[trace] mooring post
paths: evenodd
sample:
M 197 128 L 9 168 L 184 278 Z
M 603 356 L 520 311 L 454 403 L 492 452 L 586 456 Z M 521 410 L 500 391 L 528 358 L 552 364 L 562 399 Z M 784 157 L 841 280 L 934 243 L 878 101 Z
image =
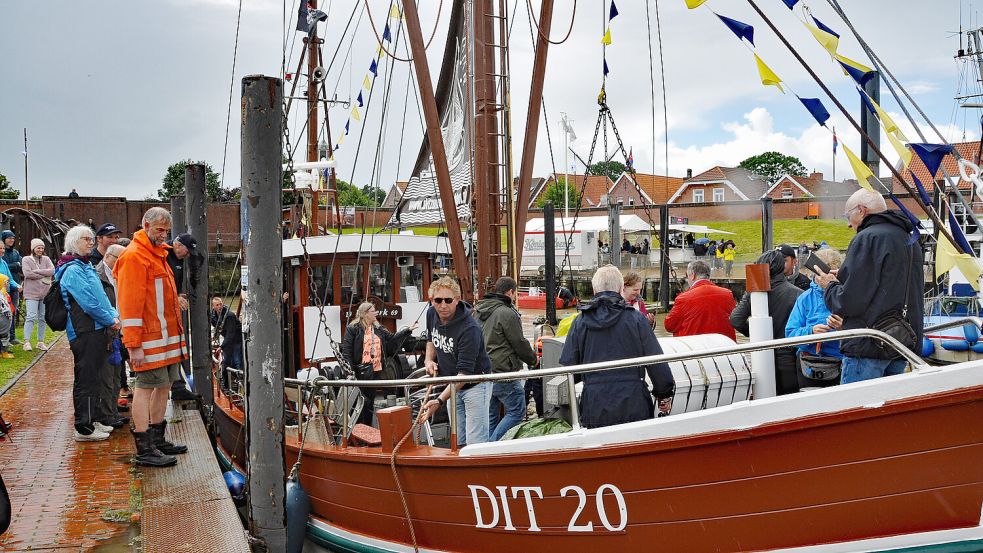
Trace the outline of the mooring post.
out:
M 556 309 L 556 301 L 557 289 L 556 284 L 555 231 L 554 208 L 551 201 L 544 205 L 544 235 L 545 287 L 546 300 L 545 304 L 547 323 L 554 326 L 558 324 Z M 564 239 L 569 240 L 571 235 L 567 234 Z
M 770 251 L 773 247 L 773 199 L 765 197 L 761 199 L 762 209 L 762 214 L 761 218 L 762 228 L 762 252 Z
M 184 194 L 173 194 L 170 199 L 170 208 L 172 220 L 171 239 L 181 234 L 187 232 L 186 205 L 186 199 Z
M 611 201 L 611 197 L 608 197 L 608 211 L 610 264 L 620 268 L 621 260 L 620 216 L 621 205 Z
M 208 242 L 206 188 L 206 169 L 204 164 L 187 164 L 185 171 L 185 196 L 187 224 L 188 232 L 199 242 L 196 251 L 185 260 L 185 272 L 188 276 L 186 283 L 189 300 L 189 317 L 191 332 L 191 361 L 196 393 L 202 397 L 204 405 L 211 406 L 213 400 L 212 377 L 211 334 L 209 311 L 210 301 L 208 287 Z
M 246 384 L 247 446 L 249 465 L 249 522 L 251 534 L 264 542 L 268 551 L 285 551 L 286 545 L 284 499 L 285 495 L 282 350 L 281 342 L 282 250 L 280 222 L 282 177 L 281 165 L 283 113 L 282 108 L 282 81 L 272 77 L 252 75 L 242 79 L 242 119 L 241 144 L 242 208 L 249 210 L 245 249 L 247 259 L 264 261 L 249 264 L 245 292 L 245 314 L 248 326 Z
M 771 289 L 770 282 L 769 266 L 765 264 L 749 264 L 745 266 L 746 276 L 746 290 L 750 294 L 751 314 L 748 322 L 750 342 L 759 342 L 773 339 L 773 327 L 768 305 L 768 293 Z M 754 399 L 759 399 L 776 396 L 775 357 L 774 349 L 751 352 L 751 361 L 752 371 L 754 375 L 753 394 Z

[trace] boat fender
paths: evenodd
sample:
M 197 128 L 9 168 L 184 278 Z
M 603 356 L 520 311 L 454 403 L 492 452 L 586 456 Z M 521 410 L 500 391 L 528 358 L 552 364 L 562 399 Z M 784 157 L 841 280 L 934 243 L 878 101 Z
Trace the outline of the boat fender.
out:
M 971 346 L 971 350 L 974 352 L 979 353 L 983 353 L 983 342 L 977 342 Z
M 285 506 L 287 522 L 286 526 L 287 534 L 287 553 L 302 553 L 311 508 L 309 497 L 298 479 L 288 478 L 286 485 L 286 497 Z
M 923 357 L 928 357 L 935 353 L 935 343 L 928 338 L 923 338 L 922 344 L 921 355 Z
M 968 351 L 970 348 L 970 343 L 964 340 L 946 340 L 941 343 L 943 349 L 951 351 Z
M 235 469 L 232 469 L 223 473 L 224 479 L 230 493 L 230 494 L 234 499 L 241 498 L 245 489 L 245 479 L 244 475 Z
M 962 327 L 964 334 L 965 338 L 969 344 L 974 344 L 978 342 L 980 337 L 979 333 L 979 329 L 973 324 L 967 324 Z

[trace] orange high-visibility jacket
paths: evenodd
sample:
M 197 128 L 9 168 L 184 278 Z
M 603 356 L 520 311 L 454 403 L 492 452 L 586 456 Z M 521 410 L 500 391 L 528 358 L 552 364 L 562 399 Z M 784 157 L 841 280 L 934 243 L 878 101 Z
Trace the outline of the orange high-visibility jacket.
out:
M 143 348 L 145 356 L 144 365 L 132 368 L 136 371 L 145 371 L 179 362 L 186 357 L 184 337 L 181 321 L 177 290 L 173 273 L 166 261 L 169 245 L 154 246 L 142 229 L 135 233 L 132 241 L 118 259 L 113 271 L 118 284 L 117 304 L 122 326 L 123 343 L 126 348 Z

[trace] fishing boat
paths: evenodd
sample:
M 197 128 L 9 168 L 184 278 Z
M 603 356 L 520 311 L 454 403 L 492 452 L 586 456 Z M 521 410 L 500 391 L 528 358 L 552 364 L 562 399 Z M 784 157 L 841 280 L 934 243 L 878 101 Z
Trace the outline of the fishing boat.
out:
M 431 423 L 414 416 L 439 385 L 515 378 L 514 374 L 419 379 L 419 372 L 394 380 L 359 382 L 339 359 L 337 344 L 353 304 L 366 298 L 388 311 L 382 322 L 392 329 L 418 319 L 426 307 L 426 291 L 435 274 L 445 272 L 459 278 L 467 300 L 483 293 L 498 276 L 516 273 L 521 264 L 525 211 L 541 102 L 552 2 L 542 2 L 519 190 L 511 191 L 506 49 L 507 2 L 454 3 L 436 94 L 430 86 L 424 43 L 413 0 L 403 4 L 428 134 L 391 224 L 444 224 L 448 234 L 440 239 L 392 235 L 314 235 L 284 240 L 282 261 L 289 294 L 284 389 L 291 421 L 283 435 L 286 467 L 293 466 L 309 499 L 305 547 L 355 552 L 448 551 L 594 551 L 659 549 L 669 551 L 803 551 L 970 550 L 983 548 L 983 430 L 970 422 L 983 415 L 983 361 L 933 367 L 882 332 L 861 329 L 739 345 L 714 336 L 694 337 L 658 356 L 568 367 L 548 366 L 521 374 L 522 378 L 542 378 L 569 412 L 570 432 L 458 447 L 453 392 L 447 409 L 448 437 L 437 436 Z M 748 353 L 815 342 L 870 336 L 887 343 L 910 363 L 911 373 L 778 397 L 754 393 Z M 603 428 L 581 428 L 578 420 L 576 374 L 668 361 L 678 382 L 669 416 Z M 248 474 L 243 373 L 226 368 L 214 386 L 218 457 L 227 468 Z M 374 427 L 354 423 L 365 404 L 360 387 L 384 387 L 393 405 L 378 409 Z M 601 94 L 599 117 L 615 125 Z M 475 234 L 461 231 L 459 216 L 466 217 Z

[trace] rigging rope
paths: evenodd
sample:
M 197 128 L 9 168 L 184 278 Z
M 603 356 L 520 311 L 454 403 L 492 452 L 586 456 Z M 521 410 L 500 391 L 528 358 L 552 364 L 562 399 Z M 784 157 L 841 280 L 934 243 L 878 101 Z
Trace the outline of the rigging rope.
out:
M 228 150 L 228 143 L 232 104 L 235 84 L 235 71 L 237 56 L 238 41 L 240 28 L 242 8 L 242 0 L 239 0 L 236 27 L 231 74 L 230 79 L 229 98 L 227 108 L 227 118 L 225 132 L 222 167 L 220 178 L 220 188 L 224 186 L 224 180 Z
M 371 10 L 368 6 L 368 0 L 364 0 L 365 9 L 369 16 L 370 25 L 377 40 L 379 48 L 393 59 L 404 62 L 409 62 L 413 61 L 412 57 L 404 59 L 392 54 L 385 46 L 382 39 L 378 33 L 374 20 L 372 16 Z M 438 28 L 442 10 L 443 0 L 439 2 L 437 16 L 432 33 L 425 46 L 424 51 L 428 50 L 436 34 Z
M 530 14 L 531 22 L 536 28 L 537 34 L 547 42 L 554 45 L 560 45 L 566 42 L 571 35 L 577 10 L 577 0 L 573 0 L 573 7 L 569 27 L 564 38 L 557 42 L 552 40 L 542 32 L 540 24 L 535 19 L 531 2 L 531 0 L 527 0 L 527 8 Z

